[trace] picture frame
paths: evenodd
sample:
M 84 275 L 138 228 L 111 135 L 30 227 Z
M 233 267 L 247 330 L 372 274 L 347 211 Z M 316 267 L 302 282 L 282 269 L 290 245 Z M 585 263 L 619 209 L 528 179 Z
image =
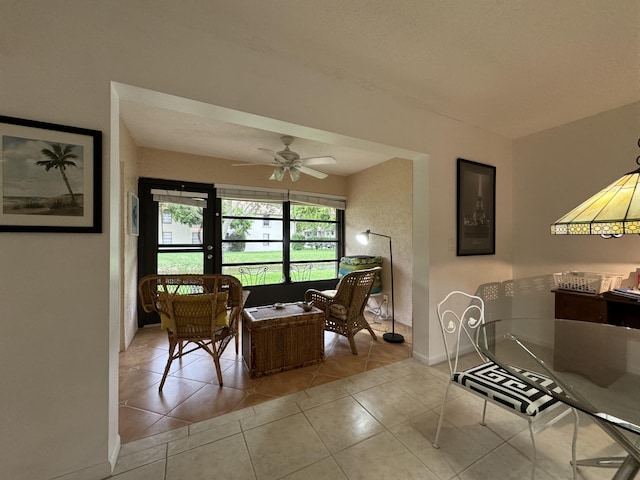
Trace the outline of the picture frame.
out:
M 128 222 L 128 226 L 129 234 L 135 236 L 139 236 L 139 198 L 134 193 L 130 192 L 129 195 Z
M 102 135 L 100 131 L 0 115 L 0 232 L 35 232 L 102 233 L 102 176 Z
M 457 158 L 457 256 L 482 255 L 490 255 L 495 254 L 496 170 L 495 166 L 480 163 L 464 159 Z

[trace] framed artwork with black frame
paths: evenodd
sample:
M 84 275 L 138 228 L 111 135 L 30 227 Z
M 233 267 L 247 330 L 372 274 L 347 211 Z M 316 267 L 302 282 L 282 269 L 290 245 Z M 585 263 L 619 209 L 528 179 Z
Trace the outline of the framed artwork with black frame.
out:
M 101 209 L 101 177 L 102 137 L 100 131 L 4 116 L 0 116 L 0 205 L 0 231 L 23 232 L 53 232 L 98 233 L 102 232 Z
M 496 181 L 496 167 L 464 159 L 458 157 L 457 162 L 457 256 L 482 255 L 488 255 L 495 254 L 495 215 Z

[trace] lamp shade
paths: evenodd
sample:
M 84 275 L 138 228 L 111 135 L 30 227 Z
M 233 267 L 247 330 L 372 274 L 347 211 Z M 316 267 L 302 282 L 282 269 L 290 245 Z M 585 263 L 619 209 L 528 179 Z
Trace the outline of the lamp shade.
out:
M 367 230 L 358 234 L 357 234 L 356 238 L 358 242 L 364 245 L 368 245 L 369 241 L 370 230 Z
M 625 234 L 640 234 L 640 167 L 634 171 L 628 173 L 599 192 L 554 222 L 551 226 L 551 233 L 558 235 L 599 235 L 607 237 L 618 237 Z

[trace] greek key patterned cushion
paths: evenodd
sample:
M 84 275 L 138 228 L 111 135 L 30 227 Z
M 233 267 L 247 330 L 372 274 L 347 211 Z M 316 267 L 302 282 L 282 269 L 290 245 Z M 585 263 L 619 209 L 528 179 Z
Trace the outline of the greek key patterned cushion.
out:
M 455 372 L 452 377 L 453 381 L 508 407 L 527 415 L 534 416 L 557 403 L 557 400 L 541 391 L 525 383 L 492 361 L 463 371 Z M 538 373 L 512 366 L 514 370 L 535 382 L 544 386 L 555 393 L 562 393 L 562 389 L 549 378 Z

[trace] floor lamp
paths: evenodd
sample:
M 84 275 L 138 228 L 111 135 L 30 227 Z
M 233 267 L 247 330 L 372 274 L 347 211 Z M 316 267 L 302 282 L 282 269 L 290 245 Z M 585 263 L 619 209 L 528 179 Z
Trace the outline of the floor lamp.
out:
M 383 339 L 390 343 L 400 343 L 404 342 L 404 338 L 401 334 L 395 333 L 394 287 L 393 263 L 392 248 L 392 241 L 391 236 L 377 233 L 367 230 L 357 235 L 358 241 L 363 244 L 368 244 L 370 235 L 380 236 L 389 239 L 390 260 L 391 294 L 391 307 L 392 312 L 391 316 L 392 322 L 392 332 L 383 334 Z

